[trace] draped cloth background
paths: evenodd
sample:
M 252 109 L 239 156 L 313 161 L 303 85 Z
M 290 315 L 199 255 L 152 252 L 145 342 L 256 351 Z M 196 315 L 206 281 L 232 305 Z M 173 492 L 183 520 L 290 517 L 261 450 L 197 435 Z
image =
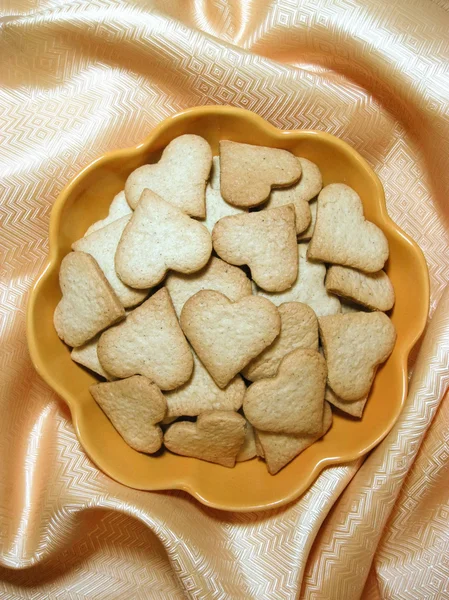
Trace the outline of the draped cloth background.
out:
M 1 0 L 0 5 L 0 338 L 0 599 L 162 598 L 231 599 L 428 599 L 449 597 L 449 338 L 449 292 L 443 293 L 449 274 L 448 230 L 449 226 L 449 3 L 445 0 L 209 0 Z M 384 183 L 390 215 L 422 246 L 431 275 L 431 321 L 414 366 L 408 402 L 394 430 L 366 460 L 325 470 L 304 497 L 282 509 L 255 514 L 233 514 L 205 508 L 183 493 L 144 493 L 125 488 L 100 473 L 84 454 L 75 437 L 67 408 L 33 371 L 27 351 L 24 319 L 27 291 L 46 258 L 48 221 L 52 203 L 64 184 L 82 167 L 107 150 L 136 144 L 162 119 L 184 108 L 205 104 L 230 104 L 254 110 L 280 128 L 312 128 L 328 131 L 351 143 L 372 165 Z

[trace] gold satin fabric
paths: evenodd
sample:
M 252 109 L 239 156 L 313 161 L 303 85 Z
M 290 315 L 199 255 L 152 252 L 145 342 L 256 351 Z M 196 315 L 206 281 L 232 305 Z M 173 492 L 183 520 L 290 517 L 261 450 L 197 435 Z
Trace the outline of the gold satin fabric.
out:
M 0 599 L 62 599 L 291 599 L 441 599 L 449 597 L 449 400 L 446 394 L 449 377 L 449 290 L 442 293 L 449 278 L 448 228 L 449 224 L 449 3 L 445 0 L 300 0 L 1 0 L 0 5 L 0 357 L 0 475 Z M 84 454 L 74 434 L 67 408 L 32 370 L 25 339 L 26 293 L 44 262 L 48 250 L 47 231 L 51 206 L 64 184 L 86 164 L 108 150 L 133 145 L 143 139 L 157 122 L 182 109 L 202 104 L 231 104 L 255 111 L 279 128 L 310 128 L 328 131 L 351 143 L 377 171 L 385 187 L 390 215 L 423 249 L 430 269 L 432 319 L 414 367 L 407 404 L 393 431 L 366 460 L 327 469 L 303 497 L 282 509 L 255 514 L 231 514 L 203 507 L 184 493 L 146 493 L 125 488 L 100 473 Z

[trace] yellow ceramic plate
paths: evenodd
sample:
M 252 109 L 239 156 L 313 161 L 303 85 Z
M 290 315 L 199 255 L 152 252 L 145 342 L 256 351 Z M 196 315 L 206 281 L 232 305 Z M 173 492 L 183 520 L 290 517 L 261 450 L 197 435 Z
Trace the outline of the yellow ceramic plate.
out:
M 191 109 L 163 121 L 144 142 L 137 146 L 108 153 L 85 168 L 66 186 L 57 199 L 51 213 L 49 261 L 32 289 L 28 303 L 27 331 L 30 354 L 38 373 L 69 405 L 80 442 L 91 459 L 109 476 L 130 487 L 146 490 L 183 489 L 207 505 L 227 510 L 246 511 L 277 507 L 301 496 L 326 466 L 350 461 L 367 453 L 388 433 L 399 415 L 407 394 L 407 357 L 424 329 L 428 312 L 429 293 L 428 274 L 424 257 L 418 246 L 394 224 L 387 214 L 383 189 L 380 181 L 362 157 L 342 140 L 319 131 L 279 131 L 254 113 L 229 107 L 210 106 Z M 216 155 L 220 139 L 284 148 L 317 164 L 322 172 L 324 185 L 334 182 L 344 182 L 356 190 L 362 198 L 366 217 L 382 228 L 389 241 L 390 257 L 386 269 L 394 285 L 397 300 L 391 316 L 398 333 L 396 346 L 386 364 L 379 369 L 364 415 L 360 421 L 335 415 L 333 426 L 326 436 L 305 451 L 274 477 L 269 475 L 263 462 L 257 459 L 239 464 L 233 469 L 165 452 L 155 457 L 138 453 L 127 446 L 89 394 L 88 386 L 97 380 L 70 359 L 70 350 L 58 337 L 53 326 L 53 312 L 61 296 L 58 281 L 58 272 L 62 258 L 70 251 L 72 242 L 80 238 L 93 222 L 106 216 L 112 197 L 124 188 L 126 177 L 141 164 L 157 162 L 164 147 L 175 137 L 186 133 L 195 133 L 207 139 Z

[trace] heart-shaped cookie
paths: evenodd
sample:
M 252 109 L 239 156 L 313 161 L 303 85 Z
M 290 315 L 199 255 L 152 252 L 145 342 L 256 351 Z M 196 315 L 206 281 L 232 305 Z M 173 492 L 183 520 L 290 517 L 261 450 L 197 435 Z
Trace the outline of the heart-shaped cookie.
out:
M 117 275 L 115 268 L 115 254 L 122 235 L 132 215 L 126 215 L 82 238 L 72 244 L 72 249 L 76 251 L 82 251 L 87 253 L 94 257 L 124 307 L 131 307 L 142 302 L 148 294 L 148 290 L 136 290 L 124 284 Z
M 210 462 L 217 463 L 226 467 L 234 467 L 237 455 L 245 439 L 245 419 L 237 413 L 230 411 L 209 411 L 200 415 L 195 423 L 185 421 L 173 423 L 165 433 L 164 442 L 167 449 L 177 454 L 196 458 Z
M 297 157 L 297 159 L 301 166 L 302 172 L 300 180 L 294 185 L 290 187 L 273 190 L 264 209 L 282 206 L 290 203 L 294 205 L 296 214 L 296 231 L 299 235 L 306 230 L 311 222 L 311 214 L 308 202 L 318 195 L 322 188 L 322 177 L 319 168 L 312 162 L 304 158 Z
M 62 298 L 55 309 L 54 318 L 54 326 L 59 337 L 68 345 L 74 347 L 81 346 L 107 327 L 117 322 L 125 316 L 124 308 L 94 258 L 85 252 L 72 252 L 65 256 L 61 264 L 59 275 L 59 280 L 62 293 Z
M 97 221 L 90 226 L 85 233 L 85 237 L 119 219 L 127 215 L 131 215 L 133 211 L 126 200 L 125 192 L 121 190 L 113 199 L 110 205 L 108 215 L 104 219 Z
M 283 358 L 275 377 L 263 379 L 254 383 L 247 389 L 243 403 L 243 409 L 246 417 L 253 426 L 258 430 L 296 435 L 314 435 L 320 432 L 322 425 L 324 400 L 327 372 L 325 360 L 318 351 L 307 349 L 297 349 Z
M 194 366 L 192 375 L 188 382 L 171 392 L 166 392 L 165 395 L 167 402 L 167 417 L 192 416 L 196 416 L 204 412 L 211 410 L 237 410 L 241 407 L 246 389 L 245 383 L 239 375 L 232 379 L 224 389 L 219 388 L 196 355 L 194 353 Z
M 123 380 L 96 384 L 90 387 L 90 393 L 111 421 L 113 425 L 129 446 L 140 452 L 154 453 L 161 447 L 163 439 L 162 429 L 157 425 L 163 420 L 166 410 L 165 398 L 157 386 L 144 376 L 134 376 Z
M 318 351 L 318 323 L 317 318 L 313 310 L 305 304 L 297 302 L 282 303 L 278 308 L 281 318 L 281 330 L 280 334 L 267 349 L 249 363 L 243 372 L 244 377 L 253 382 L 263 378 L 276 376 L 281 360 L 288 354 L 298 348 L 307 348 Z
M 206 289 L 217 291 L 223 294 L 232 301 L 237 301 L 244 297 L 252 294 L 252 288 L 251 281 L 246 275 L 243 270 L 227 263 L 216 257 L 212 256 L 206 266 L 199 271 L 193 274 L 183 274 L 172 272 L 168 273 L 165 283 L 173 302 L 177 315 L 179 316 L 184 305 L 187 300 L 199 291 Z
M 129 175 L 125 185 L 126 200 L 134 210 L 137 205 L 144 189 L 149 189 L 156 193 L 188 215 L 199 218 L 205 218 L 205 189 L 212 162 L 212 153 L 209 144 L 201 136 L 187 134 L 178 137 L 171 141 L 165 149 L 158 164 L 145 165 L 137 169 Z
M 149 190 L 145 190 L 120 240 L 115 257 L 115 265 L 118 276 L 125 284 L 138 289 L 153 287 L 162 281 L 169 269 L 184 273 L 192 273 L 201 269 L 209 260 L 212 249 L 211 237 L 207 228 Z
M 223 388 L 256 356 L 271 344 L 280 331 L 281 322 L 279 312 L 273 304 L 264 298 L 248 296 L 234 303 L 221 293 L 215 291 L 205 290 L 197 293 L 186 302 L 182 310 L 180 322 L 183 330 L 198 356 L 219 387 Z
M 325 435 L 332 425 L 332 412 L 329 404 L 325 401 L 324 406 L 322 427 L 320 431 L 317 435 L 309 435 L 297 436 L 261 431 L 255 431 L 256 446 L 258 443 L 260 447 L 260 455 L 265 459 L 269 473 L 273 476 L 303 451 Z
M 239 143 L 223 140 L 220 144 L 220 187 L 223 198 L 232 205 L 244 208 L 254 207 L 266 201 L 273 187 L 283 187 L 288 186 L 298 181 L 301 175 L 301 165 L 294 155 L 285 150 Z
M 308 257 L 325 262 L 343 265 L 356 268 L 366 272 L 375 272 L 382 269 L 389 255 L 388 242 L 384 234 L 375 224 L 368 221 L 364 217 L 362 201 L 357 193 L 351 188 L 344 184 L 337 183 L 326 186 L 319 195 L 317 217 L 314 232 L 308 250 Z
M 256 290 L 257 294 L 266 297 L 278 306 L 283 303 L 288 302 L 301 302 L 307 304 L 313 309 L 317 316 L 340 313 L 340 300 L 326 290 L 324 281 L 326 274 L 326 267 L 321 263 L 307 259 L 307 244 L 302 243 L 297 246 L 298 257 L 299 261 L 298 275 L 292 287 L 287 291 L 280 293 L 268 293 L 260 289 Z
M 193 358 L 188 344 L 181 330 L 169 295 L 166 288 L 162 288 L 128 315 L 125 321 L 102 334 L 98 344 L 98 357 L 103 368 L 114 377 L 123 378 L 138 374 L 144 375 L 153 381 L 163 390 L 174 389 L 186 382 L 190 377 L 193 369 Z
M 248 265 L 251 270 L 252 277 L 259 287 L 270 292 L 281 292 L 291 287 L 298 275 L 298 257 L 295 224 L 295 213 L 293 204 L 269 210 L 224 217 L 217 222 L 212 233 L 213 246 L 218 255 L 226 261 L 235 265 Z
M 350 401 L 358 400 L 367 395 L 371 387 L 377 367 L 386 360 L 393 350 L 396 338 L 396 332 L 393 323 L 384 313 L 378 312 L 371 313 L 357 312 L 323 317 L 319 319 L 319 325 L 320 335 L 328 368 L 328 382 L 334 393 L 343 400 Z
M 349 267 L 345 267 L 338 265 L 333 265 L 328 269 L 325 284 L 328 291 L 343 297 L 373 310 L 378 310 L 384 312 L 389 310 L 394 306 L 395 296 L 393 286 L 388 276 L 383 270 L 376 273 L 365 273 Z

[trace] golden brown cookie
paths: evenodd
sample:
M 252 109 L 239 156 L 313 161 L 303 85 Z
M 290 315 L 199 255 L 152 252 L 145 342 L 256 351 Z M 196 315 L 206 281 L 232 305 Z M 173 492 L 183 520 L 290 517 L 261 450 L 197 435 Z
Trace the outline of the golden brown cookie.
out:
M 90 387 L 90 393 L 111 421 L 113 425 L 128 445 L 139 452 L 154 453 L 161 447 L 163 439 L 162 431 L 158 424 L 164 419 L 166 408 L 165 398 L 157 386 L 144 376 L 134 376 L 119 381 L 100 383 Z
M 149 190 L 145 190 L 140 201 L 135 210 L 120 239 L 115 257 L 115 268 L 120 279 L 129 286 L 140 289 L 153 287 L 160 283 L 170 269 L 183 273 L 193 273 L 203 268 L 209 260 L 212 249 L 211 237 L 207 228 Z
M 245 438 L 245 419 L 234 411 L 208 411 L 200 415 L 195 423 L 184 421 L 173 423 L 164 434 L 164 443 L 167 449 L 174 453 L 220 464 L 226 467 L 233 467 Z
M 105 332 L 100 338 L 98 346 L 98 357 L 103 368 L 114 377 L 123 378 L 136 374 L 144 375 L 153 381 L 163 390 L 172 390 L 182 385 L 190 378 L 193 368 L 193 358 L 188 344 L 179 325 L 171 300 L 166 288 L 162 288 L 129 314 L 125 321 Z
M 318 351 L 306 349 L 298 349 L 285 356 L 281 362 L 276 376 L 260 380 L 254 383 L 247 389 L 243 402 L 243 410 L 248 421 L 258 430 L 296 435 L 316 435 L 321 431 L 323 416 L 324 396 L 327 374 L 326 363 Z
M 351 188 L 344 184 L 337 183 L 326 186 L 319 195 L 316 224 L 308 250 L 308 258 L 330 263 L 348 266 L 367 272 L 376 272 L 382 269 L 389 255 L 388 242 L 383 232 L 373 223 L 365 219 L 362 202 L 358 194 Z
M 393 286 L 388 276 L 383 270 L 376 273 L 364 273 L 355 269 L 338 265 L 333 265 L 328 269 L 325 284 L 328 291 L 371 309 L 385 312 L 391 309 L 394 305 L 395 297 Z
M 135 209 L 145 189 L 149 189 L 186 214 L 194 217 L 205 218 L 205 189 L 212 163 L 212 153 L 209 145 L 206 140 L 199 136 L 190 134 L 186 134 L 178 137 L 171 141 L 163 152 L 161 158 L 157 164 L 143 165 L 129 175 L 125 185 L 126 198 L 130 206 Z
M 184 332 L 200 359 L 219 387 L 223 388 L 256 356 L 271 344 L 280 331 L 281 322 L 278 310 L 273 304 L 264 298 L 249 296 L 233 303 L 220 292 L 205 290 L 197 293 L 186 302 L 182 310 L 180 322 Z
M 298 272 L 298 259 L 295 224 L 295 213 L 294 208 L 292 204 L 269 210 L 224 217 L 215 226 L 212 233 L 213 246 L 218 255 L 227 262 L 239 266 L 248 264 L 253 279 L 258 286 L 269 292 L 281 292 L 290 288 L 296 280 Z
M 221 140 L 220 145 L 220 187 L 223 198 L 231 204 L 238 207 L 247 208 L 256 206 L 267 200 L 273 187 L 283 187 L 288 186 L 298 181 L 301 175 L 301 165 L 294 155 L 285 150 Z
M 97 334 L 118 321 L 125 316 L 124 308 L 94 258 L 85 252 L 72 252 L 65 256 L 61 264 L 59 275 L 59 280 L 62 293 L 62 298 L 56 308 L 54 315 L 54 325 L 59 337 L 70 346 L 77 347 L 83 345 Z
M 378 312 L 371 313 L 357 312 L 323 317 L 319 318 L 319 330 L 328 369 L 328 383 L 335 394 L 345 401 L 353 401 L 361 399 L 369 393 L 377 367 L 387 359 L 393 350 L 396 339 L 396 332 L 393 323 L 384 313 Z

